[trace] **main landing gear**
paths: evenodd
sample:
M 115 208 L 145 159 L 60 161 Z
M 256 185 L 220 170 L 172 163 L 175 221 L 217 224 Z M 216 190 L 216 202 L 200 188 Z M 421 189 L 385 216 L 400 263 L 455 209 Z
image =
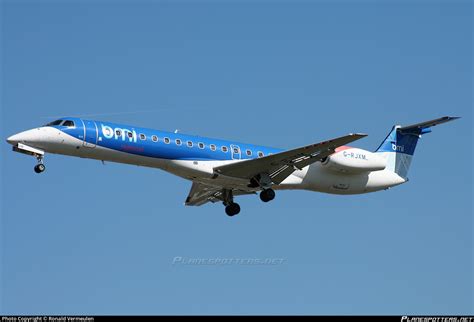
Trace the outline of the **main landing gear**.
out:
M 44 172 L 46 168 L 43 162 L 43 156 L 39 156 L 37 157 L 38 163 L 34 168 L 34 171 L 39 174 L 40 173 Z
M 225 206 L 225 211 L 227 215 L 231 217 L 236 215 L 240 212 L 240 208 L 239 204 L 233 201 L 233 197 L 232 190 L 226 189 L 225 188 L 222 192 L 222 197 L 223 203 Z M 260 199 L 264 202 L 268 202 L 274 199 L 275 197 L 275 192 L 273 189 L 269 188 L 270 189 L 265 189 L 261 191 L 260 195 Z
M 269 188 L 270 189 L 265 189 L 261 191 L 260 195 L 260 199 L 264 202 L 268 202 L 274 199 L 275 197 L 275 193 L 273 189 Z
M 231 217 L 236 215 L 240 212 L 240 208 L 239 204 L 234 202 L 233 199 L 233 195 L 232 190 L 226 189 L 222 190 L 223 203 L 225 206 L 225 211 L 227 215 Z
M 250 184 L 247 186 L 251 188 L 256 188 L 260 187 L 262 190 L 260 194 L 260 199 L 264 202 L 268 202 L 274 199 L 275 197 L 275 193 L 273 189 L 271 189 L 272 183 L 273 185 L 272 179 L 269 175 L 265 173 L 261 173 L 251 179 L 250 180 Z
M 225 207 L 225 211 L 227 215 L 233 217 L 231 216 L 237 215 L 240 211 L 240 205 L 237 203 L 232 202 Z

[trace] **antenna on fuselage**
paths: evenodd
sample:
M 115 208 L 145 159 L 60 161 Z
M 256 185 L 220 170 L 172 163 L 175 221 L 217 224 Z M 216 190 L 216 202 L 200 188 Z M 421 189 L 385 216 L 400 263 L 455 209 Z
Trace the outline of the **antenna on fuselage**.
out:
M 174 134 L 175 132 L 175 134 L 179 132 L 179 129 L 175 129 Z

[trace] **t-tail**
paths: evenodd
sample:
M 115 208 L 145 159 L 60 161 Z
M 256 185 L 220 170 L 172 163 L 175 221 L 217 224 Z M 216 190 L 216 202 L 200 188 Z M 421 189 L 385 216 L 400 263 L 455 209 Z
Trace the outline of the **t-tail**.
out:
M 454 117 L 446 116 L 444 117 L 428 121 L 407 126 L 402 126 L 398 125 L 394 126 L 388 135 L 375 152 L 381 154 L 387 159 L 387 165 L 386 169 L 395 172 L 406 181 L 408 172 L 415 150 L 419 138 L 424 134 L 430 133 L 433 126 L 454 120 L 460 117 Z

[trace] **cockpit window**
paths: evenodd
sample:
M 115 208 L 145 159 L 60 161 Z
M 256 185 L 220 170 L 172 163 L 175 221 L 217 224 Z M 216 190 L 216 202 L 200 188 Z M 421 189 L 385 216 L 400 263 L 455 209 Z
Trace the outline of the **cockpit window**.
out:
M 51 122 L 45 125 L 48 126 L 56 126 L 60 125 L 63 121 L 64 120 L 56 120 L 52 122 Z
M 69 127 L 73 127 L 75 126 L 74 122 L 70 120 L 66 120 L 62 125 L 63 126 Z

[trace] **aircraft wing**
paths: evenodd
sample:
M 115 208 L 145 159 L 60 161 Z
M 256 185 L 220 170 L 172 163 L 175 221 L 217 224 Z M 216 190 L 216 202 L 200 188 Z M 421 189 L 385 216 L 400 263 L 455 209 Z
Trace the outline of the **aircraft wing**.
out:
M 222 191 L 223 187 L 209 185 L 201 183 L 194 181 L 185 203 L 186 206 L 200 206 L 208 202 L 214 202 L 223 201 L 222 195 Z M 233 196 L 248 194 L 253 194 L 256 192 L 250 191 L 246 191 L 238 189 L 233 189 Z
M 279 184 L 296 170 L 301 169 L 334 153 L 336 148 L 367 136 L 366 134 L 351 134 L 344 136 L 329 140 L 274 154 L 263 157 L 225 165 L 214 168 L 217 173 L 227 176 L 244 179 L 251 179 L 262 173 L 269 175 L 274 184 Z
M 230 177 L 242 179 L 251 179 L 260 174 L 265 173 L 269 175 L 274 184 L 279 184 L 287 177 L 297 169 L 301 169 L 334 153 L 336 148 L 367 136 L 366 134 L 350 134 L 338 138 L 270 155 L 260 158 L 243 161 L 213 168 L 218 173 Z M 214 202 L 223 201 L 222 193 L 224 187 L 217 185 L 212 185 L 194 181 L 185 202 L 186 206 L 200 206 L 208 202 Z M 233 196 L 248 194 L 255 194 L 255 189 L 248 188 L 247 191 L 242 185 L 236 186 L 232 189 Z M 229 189 L 228 185 L 225 189 Z

